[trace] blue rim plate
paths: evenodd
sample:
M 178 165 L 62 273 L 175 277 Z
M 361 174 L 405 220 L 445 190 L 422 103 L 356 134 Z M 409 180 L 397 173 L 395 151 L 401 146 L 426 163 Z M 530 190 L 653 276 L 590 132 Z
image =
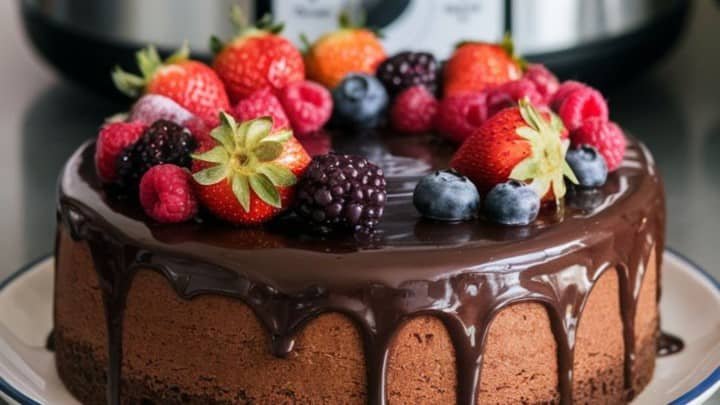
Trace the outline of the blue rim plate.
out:
M 720 381 L 720 364 L 704 379 L 687 392 L 670 402 L 671 405 L 681 405 L 689 403 L 703 395 L 708 390 Z M 720 282 L 694 262 L 682 254 L 670 248 L 666 248 L 665 253 L 673 256 L 688 267 L 700 275 L 708 282 L 720 293 Z M 11 399 L 16 401 L 22 405 L 42 405 L 24 394 L 16 388 L 9 384 L 4 378 L 0 377 L 0 392 Z M 0 282 L 0 293 L 8 286 L 25 273 L 33 269 L 37 265 L 52 256 L 52 254 L 47 254 L 33 260 Z

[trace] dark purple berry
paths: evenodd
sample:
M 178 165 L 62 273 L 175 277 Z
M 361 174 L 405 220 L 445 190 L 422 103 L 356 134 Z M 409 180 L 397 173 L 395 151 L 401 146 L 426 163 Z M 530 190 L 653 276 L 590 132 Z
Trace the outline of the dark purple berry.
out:
M 391 96 L 397 95 L 398 93 L 407 88 L 418 85 L 425 86 L 430 92 L 434 94 L 437 88 L 438 71 L 438 64 L 433 55 L 426 52 L 413 52 L 405 51 L 397 54 L 389 58 L 379 65 L 376 75 L 383 84 Z
M 360 156 L 330 154 L 315 157 L 297 185 L 295 213 L 318 229 L 325 232 L 340 229 L 346 229 L 365 232 L 373 230 L 382 216 L 386 198 L 386 180 L 381 169 Z

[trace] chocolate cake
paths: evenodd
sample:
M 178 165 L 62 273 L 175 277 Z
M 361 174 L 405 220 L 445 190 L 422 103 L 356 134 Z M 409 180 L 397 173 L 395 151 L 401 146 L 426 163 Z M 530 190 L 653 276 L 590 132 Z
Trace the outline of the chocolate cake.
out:
M 306 232 L 296 216 L 288 213 L 260 227 L 236 227 L 202 215 L 201 220 L 165 226 L 148 219 L 136 202 L 116 198 L 100 183 L 93 163 L 95 142 L 85 143 L 68 162 L 60 178 L 56 260 L 55 341 L 58 372 L 68 388 L 82 403 L 198 403 L 503 403 L 624 403 L 641 390 L 652 379 L 659 328 L 658 303 L 665 216 L 663 187 L 648 150 L 631 138 L 623 162 L 599 189 L 570 191 L 559 209 L 544 210 L 530 226 L 499 226 L 483 219 L 451 224 L 423 219 L 412 206 L 412 190 L 420 176 L 447 166 L 453 148 L 434 137 L 369 131 L 359 138 L 336 132 L 327 138 L 334 150 L 364 155 L 384 169 L 387 184 L 387 203 L 376 233 L 367 237 Z

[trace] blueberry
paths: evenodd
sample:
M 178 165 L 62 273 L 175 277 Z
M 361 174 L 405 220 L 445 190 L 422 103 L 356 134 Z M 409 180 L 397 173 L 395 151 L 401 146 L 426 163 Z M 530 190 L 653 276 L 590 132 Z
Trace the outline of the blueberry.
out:
M 566 155 L 566 161 L 577 177 L 580 187 L 587 188 L 592 188 L 602 186 L 606 182 L 608 171 L 607 165 L 602 155 L 592 146 L 583 145 L 569 150 Z
M 484 209 L 485 214 L 488 220 L 507 225 L 526 225 L 534 221 L 537 217 L 540 206 L 540 198 L 534 190 L 527 184 L 515 180 L 511 180 L 507 182 L 498 184 L 492 188 L 485 198 Z
M 384 87 L 378 79 L 371 75 L 357 74 L 348 74 L 332 91 L 334 107 L 333 114 L 333 122 L 342 126 L 369 128 L 375 127 L 379 124 L 388 104 L 388 95 Z
M 466 177 L 452 170 L 442 170 L 426 176 L 419 181 L 415 188 L 413 196 L 413 202 L 416 208 L 424 217 L 436 220 L 447 221 L 461 221 L 476 218 L 480 205 L 480 197 L 476 186 Z

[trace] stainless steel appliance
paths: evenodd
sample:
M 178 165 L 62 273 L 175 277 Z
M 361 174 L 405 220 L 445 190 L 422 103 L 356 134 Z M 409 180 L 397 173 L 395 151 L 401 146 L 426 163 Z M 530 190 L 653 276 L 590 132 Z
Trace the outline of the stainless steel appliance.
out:
M 212 33 L 227 37 L 233 34 L 227 15 L 232 4 L 239 4 L 249 16 L 257 17 L 269 11 L 286 23 L 285 35 L 297 42 L 300 32 L 312 38 L 335 27 L 337 14 L 342 10 L 365 11 L 369 25 L 383 29 L 387 49 L 391 53 L 403 49 L 419 49 L 432 51 L 440 58 L 447 57 L 456 42 L 467 39 L 498 40 L 506 32 L 512 33 L 519 52 L 529 59 L 546 63 L 563 77 L 573 77 L 604 84 L 639 71 L 664 54 L 683 30 L 686 15 L 690 6 L 690 0 L 354 0 L 93 0 L 19 0 L 28 34 L 40 52 L 63 73 L 72 79 L 102 89 L 110 87 L 107 72 L 114 64 L 131 66 L 133 51 L 150 42 L 169 52 L 187 38 L 197 57 L 210 58 L 206 40 Z

